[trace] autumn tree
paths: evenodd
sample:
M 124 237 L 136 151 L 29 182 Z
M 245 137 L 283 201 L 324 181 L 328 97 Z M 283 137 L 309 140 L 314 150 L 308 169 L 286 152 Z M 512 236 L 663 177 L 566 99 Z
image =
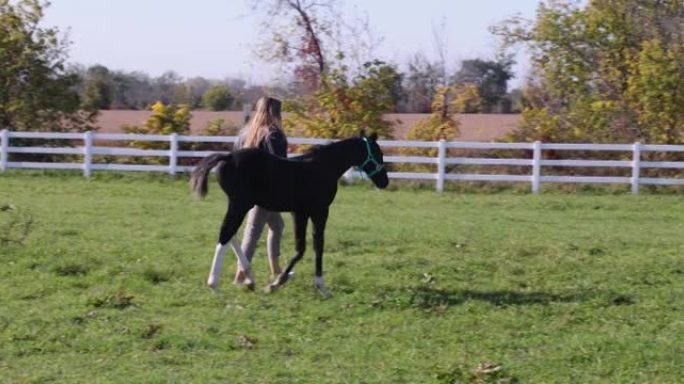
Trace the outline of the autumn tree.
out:
M 480 112 L 483 104 L 475 79 L 464 79 L 460 83 L 456 83 L 457 76 L 449 76 L 447 47 L 446 24 L 444 20 L 440 27 L 433 30 L 434 44 L 438 59 L 432 63 L 425 59 L 418 59 L 423 55 L 416 55 L 414 62 L 422 62 L 423 68 L 427 69 L 426 74 L 422 78 L 431 80 L 426 82 L 426 94 L 431 95 L 430 104 L 430 115 L 420 120 L 412 127 L 407 136 L 411 140 L 435 141 L 440 140 L 454 140 L 460 133 L 459 128 L 460 124 L 456 116 L 457 113 L 474 112 Z M 415 149 L 409 149 L 403 152 L 412 155 L 435 156 L 436 150 Z
M 190 133 L 190 124 L 192 117 L 189 107 L 186 105 L 165 105 L 163 102 L 159 101 L 150 107 L 152 113 L 142 126 L 125 124 L 121 128 L 125 133 L 134 134 L 159 135 L 169 135 L 173 134 L 186 135 Z M 169 143 L 162 141 L 131 141 L 130 146 L 143 149 L 169 149 Z M 166 164 L 169 160 L 165 158 L 140 158 L 135 161 L 156 164 Z M 179 148 L 185 150 L 190 148 L 189 143 L 180 143 Z
M 447 94 L 451 96 L 450 102 L 454 113 L 480 113 L 485 111 L 487 101 L 481 94 L 481 87 L 479 87 L 475 84 L 471 83 L 466 83 L 462 84 L 457 84 L 449 88 Z
M 329 61 L 338 53 L 333 50 L 334 35 L 338 29 L 336 20 L 340 13 L 339 8 L 339 0 L 251 0 L 252 9 L 266 12 L 267 18 L 262 27 L 266 33 L 257 53 L 261 58 L 268 62 L 279 62 L 292 73 L 301 86 L 311 92 L 317 90 L 323 80 L 323 75 L 329 70 Z
M 458 120 L 455 116 L 455 109 L 453 103 L 453 97 L 454 87 L 437 87 L 431 106 L 431 113 L 426 117 L 416 122 L 411 128 L 407 134 L 407 139 L 412 140 L 423 141 L 454 140 L 460 133 L 459 128 L 460 124 Z M 399 153 L 409 156 L 426 156 L 433 157 L 437 156 L 437 149 L 431 148 L 402 148 Z M 434 172 L 434 166 L 423 164 L 406 164 L 398 167 L 401 171 L 415 172 Z
M 392 122 L 383 119 L 383 115 L 393 107 L 392 90 L 399 80 L 398 74 L 395 68 L 380 61 L 364 64 L 362 72 L 353 77 L 349 76 L 348 69 L 344 66 L 334 70 L 329 74 L 324 75 L 325 85 L 319 88 L 313 95 L 287 100 L 285 104 L 286 109 L 290 112 L 285 121 L 286 127 L 291 131 L 307 136 L 329 138 L 338 138 L 351 136 L 361 129 L 377 133 L 382 137 L 392 137 Z
M 444 140 L 454 140 L 459 134 L 459 120 L 455 117 L 455 112 L 462 112 L 467 105 L 464 101 L 464 95 L 475 92 L 474 87 L 466 86 L 454 86 L 452 77 L 448 76 L 446 23 L 444 19 L 439 28 L 433 29 L 434 47 L 437 54 L 437 60 L 428 66 L 431 70 L 428 90 L 431 94 L 430 115 L 416 122 L 406 135 L 409 140 L 431 141 Z M 433 157 L 437 155 L 437 150 L 428 148 L 406 148 L 401 150 L 404 155 L 421 156 L 428 156 Z M 433 171 L 434 165 L 422 165 L 404 165 L 400 168 L 407 171 Z M 456 98 L 457 94 L 461 94 L 461 98 Z
M 68 72 L 65 67 L 68 42 L 60 37 L 59 30 L 55 28 L 44 28 L 41 24 L 44 14 L 44 9 L 50 4 L 37 0 L 22 0 L 18 1 L 0 0 L 0 69 L 0 127 L 17 130 L 81 131 L 93 129 L 92 123 L 97 111 L 82 109 L 80 97 L 74 89 L 80 79 L 76 74 Z
M 166 105 L 161 102 L 157 102 L 151 108 L 151 115 L 142 127 L 129 125 L 125 125 L 121 128 L 127 133 L 141 134 L 168 135 L 173 133 L 182 134 L 188 134 L 190 131 L 190 122 L 192 115 L 188 107 L 184 105 Z
M 621 142 L 682 143 L 684 131 L 684 3 L 680 0 L 591 0 L 585 5 L 578 1 L 564 0 L 553 0 L 540 4 L 536 20 L 512 19 L 493 29 L 507 47 L 525 44 L 532 54 L 533 75 L 528 82 L 523 94 L 527 107 L 523 113 L 523 122 L 513 136 L 515 140 Z
M 350 135 L 362 129 L 387 137 L 391 136 L 391 122 L 383 121 L 383 114 L 392 111 L 399 94 L 400 77 L 395 68 L 379 60 L 368 60 L 357 66 L 348 58 L 363 56 L 343 44 L 342 13 L 339 0 L 253 0 L 252 4 L 257 9 L 265 10 L 270 17 L 265 27 L 265 47 L 260 56 L 270 62 L 276 61 L 291 69 L 293 77 L 302 91 L 301 96 L 286 101 L 284 110 L 289 113 L 286 119 L 286 126 L 299 128 L 301 134 L 322 137 L 337 138 Z M 359 42 L 358 33 L 353 41 Z
M 455 116 L 454 100 L 458 100 L 453 97 L 454 88 L 448 87 L 441 87 L 437 89 L 433 102 L 431 114 L 426 118 L 419 121 L 412 127 L 407 136 L 408 140 L 436 141 L 441 140 L 454 140 L 459 134 L 459 123 Z

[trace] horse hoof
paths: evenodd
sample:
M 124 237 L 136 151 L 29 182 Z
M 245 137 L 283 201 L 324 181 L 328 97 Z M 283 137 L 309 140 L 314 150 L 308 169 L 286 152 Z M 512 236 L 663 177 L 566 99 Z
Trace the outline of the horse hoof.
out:
M 273 293 L 277 291 L 279 287 L 279 285 L 271 284 L 268 285 L 264 287 L 264 292 L 267 293 Z
M 252 281 L 253 282 L 248 282 L 244 284 L 244 288 L 248 289 L 246 290 L 254 291 L 255 289 L 256 284 Z
M 284 285 L 290 278 L 290 274 L 285 274 L 281 273 L 276 279 L 274 283 L 273 284 L 280 286 Z
M 320 294 L 322 295 L 324 299 L 328 299 L 332 297 L 332 295 L 330 291 L 326 289 L 319 289 Z

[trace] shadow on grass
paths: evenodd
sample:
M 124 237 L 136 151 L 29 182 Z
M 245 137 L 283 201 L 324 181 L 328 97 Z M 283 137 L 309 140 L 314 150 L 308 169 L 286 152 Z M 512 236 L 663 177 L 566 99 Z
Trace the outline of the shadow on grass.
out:
M 571 303 L 588 301 L 605 295 L 595 292 L 564 294 L 556 294 L 544 292 L 520 292 L 507 290 L 487 291 L 463 290 L 450 290 L 440 289 L 429 286 L 391 288 L 381 290 L 371 304 L 372 307 L 384 309 L 406 309 L 410 308 L 440 312 L 454 306 L 460 305 L 469 301 L 479 301 L 486 302 L 498 307 L 533 305 L 548 305 L 554 303 Z M 628 305 L 634 303 L 629 297 L 622 295 L 609 295 L 606 305 Z

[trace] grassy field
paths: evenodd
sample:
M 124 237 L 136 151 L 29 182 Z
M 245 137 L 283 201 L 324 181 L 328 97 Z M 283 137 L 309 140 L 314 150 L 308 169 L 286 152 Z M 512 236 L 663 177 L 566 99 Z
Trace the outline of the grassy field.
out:
M 325 273 L 334 297 L 324 300 L 313 287 L 311 246 L 297 269 L 297 277 L 276 294 L 238 290 L 229 282 L 235 266 L 230 258 L 221 288 L 216 294 L 204 286 L 226 200 L 213 180 L 207 201 L 193 201 L 186 180 L 171 181 L 162 176 L 97 174 L 93 179 L 38 172 L 8 172 L 0 175 L 0 206 L 12 204 L 16 209 L 0 211 L 0 232 L 20 211 L 31 215 L 35 224 L 24 245 L 7 242 L 0 244 L 0 381 L 4 383 L 637 383 L 684 383 L 684 200 L 681 195 L 569 194 L 462 194 L 402 189 L 377 191 L 365 186 L 342 187 L 332 208 L 326 242 Z M 262 244 L 254 261 L 258 286 L 267 285 L 267 264 Z M 292 225 L 288 218 L 283 252 L 287 259 L 293 254 Z

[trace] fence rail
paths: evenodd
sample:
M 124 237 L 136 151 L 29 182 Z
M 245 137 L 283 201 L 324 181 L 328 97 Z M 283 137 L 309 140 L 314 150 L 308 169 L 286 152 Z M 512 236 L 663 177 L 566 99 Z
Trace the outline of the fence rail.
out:
M 385 163 L 420 164 L 431 164 L 436 166 L 436 172 L 390 172 L 389 177 L 394 179 L 434 181 L 436 190 L 443 191 L 445 181 L 516 182 L 530 183 L 532 193 L 538 193 L 543 183 L 626 184 L 631 186 L 632 193 L 638 194 L 640 185 L 673 185 L 684 186 L 684 172 L 668 178 L 641 177 L 642 170 L 650 168 L 684 170 L 684 161 L 642 161 L 643 154 L 649 152 L 661 153 L 684 152 L 684 146 L 671 145 L 607 144 L 520 143 L 450 142 L 442 141 L 394 141 L 382 140 L 378 143 L 384 148 L 404 148 L 437 149 L 437 156 L 385 156 Z M 180 158 L 198 158 L 208 156 L 212 151 L 180 150 L 180 143 L 234 143 L 237 137 L 205 136 L 119 134 L 84 132 L 80 133 L 31 132 L 2 130 L 0 134 L 0 172 L 13 168 L 36 169 L 80 169 L 87 178 L 95 171 L 113 170 L 120 171 L 165 172 L 171 175 L 181 172 L 190 172 L 193 166 L 179 165 Z M 544 167 L 632 169 L 629 177 L 606 176 L 544 175 L 542 171 Z M 543 151 L 624 152 L 630 160 L 543 159 Z M 529 152 L 529 157 L 523 158 L 448 157 L 449 149 L 472 150 L 520 150 Z M 529 174 L 517 174 L 447 173 L 447 166 L 472 166 L 529 167 Z M 164 165 L 106 163 L 93 161 L 93 156 L 168 157 Z M 50 162 L 10 161 L 10 154 L 77 155 L 82 157 L 81 162 Z M 72 147 L 34 146 L 11 146 L 11 139 L 71 140 L 81 141 L 83 145 Z M 110 144 L 117 141 L 158 142 L 168 142 L 168 149 L 144 149 L 115 147 Z M 326 139 L 302 138 L 290 138 L 289 143 L 299 145 L 316 145 L 331 142 Z M 107 142 L 107 146 L 94 144 L 103 141 Z

